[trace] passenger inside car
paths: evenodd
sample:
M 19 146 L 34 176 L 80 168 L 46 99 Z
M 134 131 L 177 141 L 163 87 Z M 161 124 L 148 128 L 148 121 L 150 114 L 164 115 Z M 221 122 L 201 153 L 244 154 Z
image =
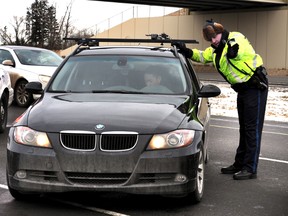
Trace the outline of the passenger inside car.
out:
M 152 72 L 152 73 L 148 71 L 144 74 L 144 78 L 146 86 L 151 86 L 160 85 L 162 77 L 161 78 L 160 74 L 156 74 Z
M 155 93 L 173 93 L 171 90 L 161 84 L 162 78 L 162 77 L 165 73 L 165 68 L 159 65 L 152 65 L 147 68 L 144 75 L 144 79 L 146 86 L 140 90 L 144 92 Z M 166 73 L 167 75 L 167 70 Z

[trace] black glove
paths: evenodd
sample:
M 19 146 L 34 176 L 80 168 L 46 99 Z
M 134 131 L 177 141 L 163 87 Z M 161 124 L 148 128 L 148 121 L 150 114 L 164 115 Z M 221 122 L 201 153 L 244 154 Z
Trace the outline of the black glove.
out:
M 171 44 L 171 46 L 176 46 L 179 50 L 179 52 L 183 54 L 186 58 L 191 58 L 193 55 L 193 51 L 191 49 L 187 48 L 184 42 L 178 41 L 172 41 Z
M 231 45 L 228 41 L 228 44 L 227 57 L 231 59 L 235 58 L 237 56 L 239 48 L 239 45 L 237 43 L 232 46 Z
M 172 41 L 171 44 L 171 46 L 175 46 L 180 50 L 186 49 L 186 46 L 184 42 L 180 41 Z

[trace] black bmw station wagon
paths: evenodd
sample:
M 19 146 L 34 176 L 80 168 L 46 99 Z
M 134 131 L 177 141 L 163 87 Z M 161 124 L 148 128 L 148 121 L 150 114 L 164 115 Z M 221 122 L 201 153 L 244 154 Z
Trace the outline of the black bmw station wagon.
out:
M 81 39 L 77 48 L 71 55 L 67 56 L 51 78 L 45 89 L 37 81 L 26 84 L 26 90 L 36 94 L 41 93 L 41 97 L 30 106 L 23 115 L 18 118 L 10 129 L 7 151 L 7 179 L 9 191 L 16 200 L 49 192 L 91 191 L 112 192 L 120 192 L 136 194 L 150 194 L 168 196 L 182 196 L 193 202 L 199 202 L 203 196 L 205 165 L 207 157 L 210 112 L 209 97 L 220 95 L 220 89 L 213 85 L 204 85 L 199 81 L 193 68 L 192 61 L 186 58 L 176 46 L 172 46 L 171 39 L 155 38 L 139 41 L 158 45 L 156 46 L 129 45 L 113 46 L 99 46 L 101 39 Z M 123 43 L 127 41 L 119 39 L 114 41 Z M 129 41 L 127 42 L 137 42 L 136 38 Z M 163 47 L 167 42 L 170 47 Z

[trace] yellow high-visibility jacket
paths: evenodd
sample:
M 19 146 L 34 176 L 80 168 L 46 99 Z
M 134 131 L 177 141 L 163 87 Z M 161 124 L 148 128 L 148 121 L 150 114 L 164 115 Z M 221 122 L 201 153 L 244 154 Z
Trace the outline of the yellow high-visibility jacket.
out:
M 226 79 L 230 84 L 242 83 L 248 81 L 254 73 L 257 67 L 263 65 L 263 61 L 260 55 L 256 54 L 252 46 L 246 37 L 242 34 L 238 32 L 230 32 L 228 36 L 228 40 L 225 44 L 224 49 L 223 47 L 222 53 L 216 54 L 214 47 L 209 47 L 202 51 L 197 49 L 193 49 L 193 55 L 191 59 L 194 61 L 204 63 L 208 63 L 212 62 L 215 67 Z M 238 53 L 236 57 L 232 59 L 228 59 L 227 56 L 228 42 L 233 46 L 236 42 L 239 46 Z

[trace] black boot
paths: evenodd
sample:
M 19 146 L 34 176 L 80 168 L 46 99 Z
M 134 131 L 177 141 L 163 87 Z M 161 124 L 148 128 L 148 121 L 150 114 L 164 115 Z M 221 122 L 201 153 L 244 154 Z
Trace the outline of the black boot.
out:
M 233 165 L 229 165 L 231 166 L 221 168 L 221 173 L 226 174 L 233 174 L 238 172 L 241 171 L 241 168 L 238 168 Z
M 253 179 L 257 178 L 257 174 L 256 173 L 252 173 L 244 169 L 234 174 L 233 177 L 234 180 L 242 180 Z

